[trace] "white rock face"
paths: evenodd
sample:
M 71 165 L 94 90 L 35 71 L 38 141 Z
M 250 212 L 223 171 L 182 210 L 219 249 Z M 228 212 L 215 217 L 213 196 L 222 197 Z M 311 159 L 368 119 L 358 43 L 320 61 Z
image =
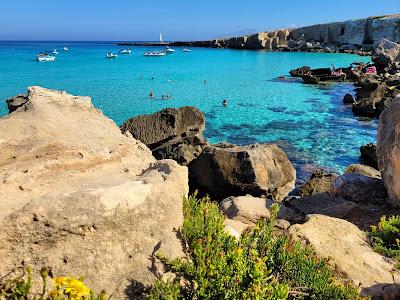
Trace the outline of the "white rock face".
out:
M 98 291 L 104 288 L 110 293 L 115 293 L 115 299 L 123 299 L 133 280 L 149 285 L 155 278 L 154 272 L 162 269 L 150 256 L 158 251 L 173 257 L 182 255 L 181 245 L 173 230 L 183 224 L 182 199 L 188 192 L 188 178 L 187 169 L 170 160 L 156 161 L 147 147 L 130 137 L 123 135 L 116 124 L 94 108 L 89 97 L 78 97 L 33 86 L 28 92 L 28 102 L 14 112 L 0 119 L 0 241 L 0 275 L 5 273 L 23 261 L 38 271 L 44 266 L 51 267 L 54 275 L 83 276 L 88 284 Z
M 385 294 L 386 285 L 389 286 L 395 282 L 399 282 L 400 276 L 399 272 L 395 270 L 395 262 L 382 256 L 376 252 L 368 245 L 365 233 L 353 224 L 344 220 L 321 215 L 310 215 L 310 219 L 304 224 L 293 225 L 289 229 L 289 234 L 293 239 L 305 241 L 313 247 L 317 256 L 329 259 L 336 269 L 355 284 L 360 284 L 364 294 L 373 295 L 381 295 Z

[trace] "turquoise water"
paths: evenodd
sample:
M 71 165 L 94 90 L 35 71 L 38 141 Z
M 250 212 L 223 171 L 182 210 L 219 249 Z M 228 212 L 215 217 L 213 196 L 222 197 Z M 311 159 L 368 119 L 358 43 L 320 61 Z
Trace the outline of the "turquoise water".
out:
M 0 100 L 26 91 L 27 86 L 36 85 L 62 90 L 78 95 L 90 95 L 95 106 L 101 109 L 119 125 L 132 116 L 152 113 L 167 107 L 196 106 L 206 113 L 207 121 L 205 135 L 212 143 L 226 141 L 238 144 L 276 141 L 287 150 L 291 159 L 296 165 L 301 174 L 307 170 L 309 165 L 319 165 L 339 170 L 358 160 L 360 144 L 376 141 L 376 121 L 352 117 L 351 108 L 342 105 L 343 94 L 353 91 L 352 85 L 346 84 L 333 85 L 322 88 L 306 85 L 297 80 L 282 81 L 275 78 L 287 74 L 290 69 L 306 65 L 314 67 L 337 66 L 347 66 L 354 61 L 369 61 L 370 58 L 344 54 L 297 53 L 228 50 L 193 48 L 191 53 L 181 53 L 178 46 L 176 54 L 163 57 L 143 57 L 142 53 L 152 47 L 134 47 L 132 55 L 110 60 L 104 59 L 107 51 L 117 51 L 121 48 L 110 43 L 21 43 L 1 42 L 0 47 Z M 71 51 L 65 52 L 61 51 L 55 63 L 38 63 L 33 60 L 40 50 L 60 49 L 67 45 Z M 0 116 L 7 113 L 5 101 L 0 101 Z M 161 100 L 162 95 L 171 94 L 171 100 Z M 221 105 L 223 98 L 229 101 L 228 108 Z M 148 97 L 151 90 L 156 94 L 155 100 Z

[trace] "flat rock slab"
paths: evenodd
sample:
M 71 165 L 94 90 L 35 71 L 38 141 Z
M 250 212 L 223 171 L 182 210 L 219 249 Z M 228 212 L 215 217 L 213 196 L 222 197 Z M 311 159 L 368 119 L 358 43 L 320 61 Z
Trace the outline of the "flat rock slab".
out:
M 356 203 L 346 200 L 340 197 L 336 197 L 331 195 L 327 193 L 321 193 L 313 195 L 295 199 L 290 202 L 290 206 L 298 210 L 307 215 L 310 214 L 319 214 L 338 218 L 342 218 L 346 216 L 350 211 L 358 206 Z
M 336 269 L 346 277 L 352 281 L 356 286 L 360 284 L 363 293 L 371 295 L 382 296 L 385 292 L 383 287 L 395 283 L 400 281 L 400 274 L 395 268 L 395 261 L 384 257 L 373 250 L 368 243 L 365 233 L 356 226 L 347 221 L 322 215 L 311 215 L 308 221 L 304 224 L 300 224 L 294 225 L 289 228 L 289 233 L 292 239 L 303 241 L 313 247 L 317 256 L 323 258 L 329 259 Z M 393 287 L 399 289 L 398 285 Z

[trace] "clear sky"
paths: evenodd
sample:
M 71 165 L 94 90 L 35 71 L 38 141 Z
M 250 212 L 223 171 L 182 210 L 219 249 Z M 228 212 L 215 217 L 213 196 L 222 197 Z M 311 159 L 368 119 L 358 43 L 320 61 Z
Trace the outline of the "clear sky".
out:
M 38 0 L 1 0 L 0 17 L 0 40 L 157 40 L 160 32 L 164 34 L 165 40 L 188 40 L 205 39 L 239 33 L 246 33 L 280 28 L 301 26 L 334 21 L 339 21 L 376 15 L 400 13 L 400 0 L 241 0 Z

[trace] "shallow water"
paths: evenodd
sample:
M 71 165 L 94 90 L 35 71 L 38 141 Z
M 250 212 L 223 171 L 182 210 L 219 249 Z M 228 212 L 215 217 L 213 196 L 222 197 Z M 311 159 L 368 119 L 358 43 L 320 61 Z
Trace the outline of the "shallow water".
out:
M 23 43 L 1 42 L 0 48 L 0 116 L 8 113 L 4 99 L 26 91 L 26 86 L 37 85 L 62 90 L 78 95 L 90 95 L 95 106 L 101 109 L 119 125 L 132 116 L 152 113 L 167 107 L 196 106 L 206 113 L 207 121 L 205 135 L 213 143 L 224 141 L 240 144 L 277 141 L 288 153 L 302 175 L 309 165 L 320 165 L 342 171 L 345 166 L 358 160 L 360 145 L 375 141 L 377 122 L 373 120 L 352 117 L 351 108 L 342 104 L 343 95 L 354 90 L 351 84 L 339 84 L 320 87 L 305 85 L 297 80 L 280 81 L 275 78 L 281 75 L 287 75 L 289 70 L 305 65 L 314 67 L 339 66 L 347 66 L 354 61 L 369 61 L 368 57 L 343 54 L 293 53 L 192 48 L 192 53 L 181 53 L 177 46 L 175 54 L 163 57 L 142 57 L 143 52 L 152 47 L 133 47 L 133 55 L 119 57 L 113 60 L 104 59 L 107 51 L 117 51 L 121 48 L 109 43 Z M 33 60 L 39 51 L 60 48 L 60 54 L 54 63 L 38 63 Z M 171 94 L 172 100 L 161 100 L 162 95 Z M 221 105 L 222 99 L 227 99 L 229 104 L 226 108 Z M 71 49 L 67 53 L 61 50 L 64 44 Z M 151 90 L 156 94 L 155 100 L 148 97 Z

